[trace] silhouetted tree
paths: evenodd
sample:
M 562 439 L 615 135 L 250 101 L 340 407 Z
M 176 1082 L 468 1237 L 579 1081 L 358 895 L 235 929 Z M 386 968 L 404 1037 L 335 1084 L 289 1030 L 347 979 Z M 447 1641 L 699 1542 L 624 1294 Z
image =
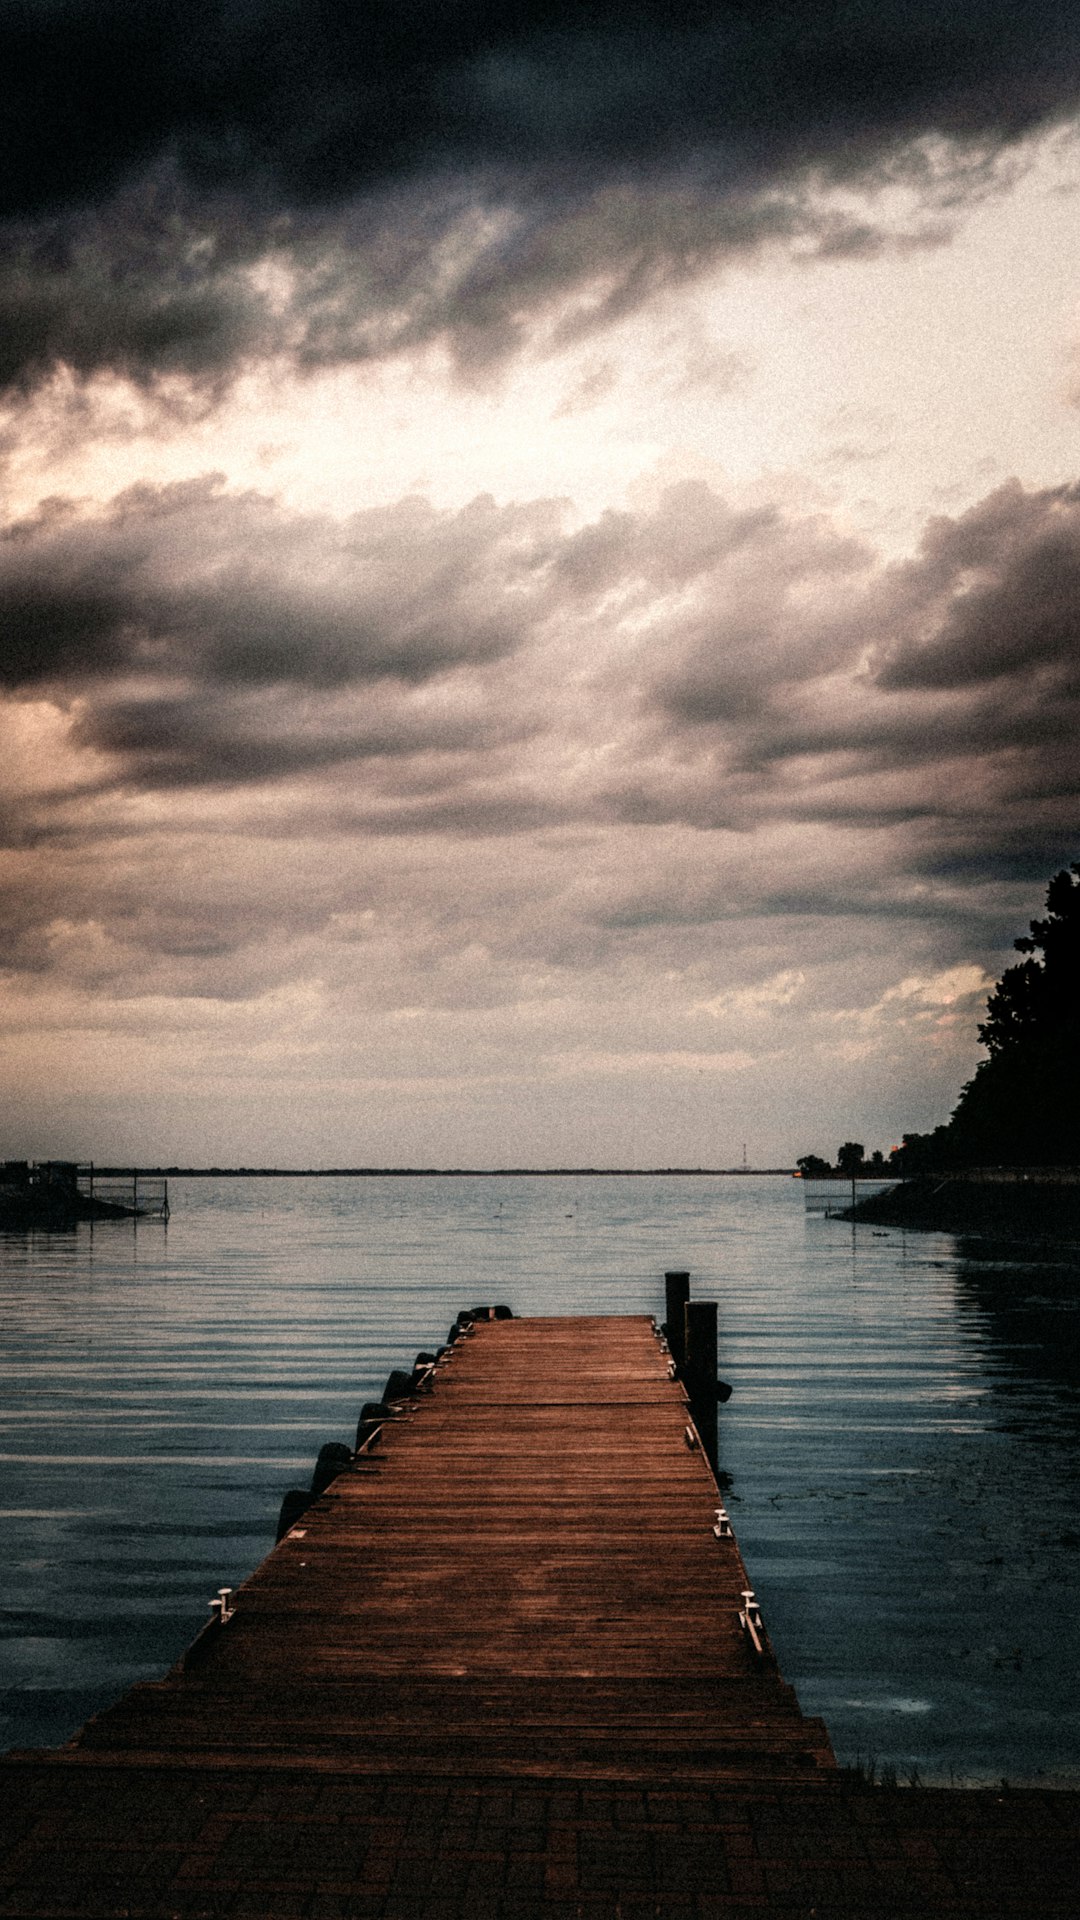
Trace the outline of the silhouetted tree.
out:
M 828 1178 L 832 1173 L 832 1168 L 829 1162 L 817 1155 L 811 1153 L 800 1157 L 796 1164 L 805 1179 L 817 1179 Z
M 905 1133 L 902 1137 L 902 1145 L 891 1150 L 889 1158 L 890 1170 L 901 1173 L 906 1178 L 913 1178 L 941 1170 L 949 1164 L 949 1128 L 942 1123 L 931 1134 Z
M 1080 862 L 1054 876 L 1048 885 L 1045 917 L 1030 922 L 1030 934 L 1015 940 L 1016 949 L 1032 957 L 1006 969 L 987 1002 L 987 1018 L 978 1031 L 989 1055 L 963 1089 L 947 1130 L 947 1158 L 959 1164 L 1075 1164 L 1080 1162 L 1080 876 Z
M 1047 886 L 1045 915 L 1030 922 L 1030 932 L 1013 943 L 1024 959 L 1005 970 L 988 998 L 985 1020 L 977 1031 L 989 1054 L 963 1088 L 949 1123 L 926 1134 L 904 1133 L 902 1148 L 891 1150 L 888 1166 L 908 1178 L 933 1175 L 972 1165 L 1080 1165 L 1080 861 L 1054 875 Z M 881 1154 L 875 1153 L 867 1169 L 862 1144 L 848 1141 L 837 1152 L 837 1170 L 853 1179 L 861 1172 L 882 1170 Z
M 1076 1020 L 1080 1012 L 1080 863 L 1059 872 L 1049 883 L 1046 899 L 1047 917 L 1030 922 L 1030 934 L 1013 942 L 1018 951 L 1042 956 L 1007 968 L 987 1002 L 987 1019 L 979 1028 L 979 1035 L 992 1057 L 1010 1046 L 1028 1041 Z

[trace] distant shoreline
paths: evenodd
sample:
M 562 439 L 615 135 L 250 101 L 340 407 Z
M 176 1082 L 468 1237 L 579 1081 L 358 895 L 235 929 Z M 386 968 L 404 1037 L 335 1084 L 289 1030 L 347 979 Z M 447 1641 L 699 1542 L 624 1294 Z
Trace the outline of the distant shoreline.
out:
M 158 1165 L 142 1167 L 95 1165 L 95 1174 L 106 1175 L 137 1173 L 139 1177 L 192 1178 L 243 1178 L 247 1177 L 310 1178 L 316 1177 L 383 1178 L 479 1177 L 491 1178 L 552 1177 L 673 1177 L 794 1176 L 792 1166 L 761 1168 L 732 1167 L 724 1168 L 685 1167 L 621 1168 L 585 1167 L 485 1167 L 359 1167 L 309 1168 L 188 1166 Z

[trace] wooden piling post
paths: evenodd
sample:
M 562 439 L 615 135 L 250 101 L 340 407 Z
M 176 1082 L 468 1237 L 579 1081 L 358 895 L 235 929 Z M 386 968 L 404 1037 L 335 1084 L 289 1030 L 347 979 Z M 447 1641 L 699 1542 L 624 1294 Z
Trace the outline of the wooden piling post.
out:
M 690 1275 L 688 1271 L 665 1271 L 666 1333 L 668 1345 L 678 1373 L 683 1375 L 686 1356 L 685 1335 L 685 1312 L 690 1292 Z
M 717 1375 L 717 1325 L 718 1307 L 715 1301 L 691 1301 L 687 1299 L 684 1306 L 685 1379 L 691 1391 L 701 1382 L 713 1388 Z
M 717 1303 L 713 1301 L 687 1302 L 684 1307 L 685 1366 L 683 1376 L 690 1399 L 691 1412 L 714 1471 L 718 1462 L 717 1411 Z

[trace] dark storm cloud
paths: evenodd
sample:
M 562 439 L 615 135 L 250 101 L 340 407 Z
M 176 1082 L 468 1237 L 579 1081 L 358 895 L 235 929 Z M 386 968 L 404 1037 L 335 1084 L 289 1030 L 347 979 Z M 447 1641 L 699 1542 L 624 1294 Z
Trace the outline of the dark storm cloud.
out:
M 440 810 L 466 809 L 479 824 L 501 809 L 505 822 L 546 808 L 533 794 L 513 798 L 498 762 L 508 743 L 526 741 L 540 724 L 536 690 L 503 700 L 489 676 L 527 644 L 544 612 L 548 555 L 557 521 L 550 506 L 498 508 L 483 496 L 458 513 L 440 513 L 416 498 L 337 521 L 284 510 L 262 495 L 226 495 L 214 476 L 168 487 L 135 486 L 93 515 L 56 501 L 0 538 L 0 682 L 17 700 L 46 699 L 68 714 L 69 746 L 106 758 L 107 773 L 84 776 L 97 790 L 264 785 L 364 761 L 381 765 L 369 800 L 374 824 L 399 832 L 411 818 L 422 830 Z M 73 798 L 59 791 L 11 822 L 12 838 L 25 837 Z M 487 770 L 460 799 L 477 763 Z
M 29 215 L 102 197 L 164 155 L 175 155 L 188 178 L 204 187 L 258 187 L 291 202 L 326 203 L 410 172 L 507 164 L 599 171 L 707 153 L 729 170 L 763 176 L 815 158 L 847 172 L 885 144 L 930 130 L 967 138 L 1005 139 L 1075 105 L 1080 84 L 1080 50 L 1075 9 L 1061 0 L 1034 0 L 1021 10 L 1006 0 L 860 0 L 808 10 L 777 0 L 681 5 L 645 0 L 532 0 L 532 4 L 382 0 L 332 7 L 287 0 L 212 5 L 199 0 L 141 9 L 119 0 L 9 0 L 0 13 L 0 172 L 6 211 Z
M 658 291 L 685 282 L 720 258 L 747 255 L 769 241 L 798 240 L 805 249 L 834 250 L 848 217 L 816 207 L 801 187 L 753 191 L 735 181 L 718 191 L 696 171 L 683 177 L 543 182 L 500 174 L 454 182 L 443 178 L 378 190 L 347 206 L 306 210 L 197 194 L 167 165 L 102 207 L 63 213 L 47 222 L 19 222 L 5 234 L 0 267 L 0 386 L 16 397 L 62 366 L 82 378 L 105 371 L 148 388 L 176 376 L 213 398 L 227 379 L 259 359 L 283 355 L 304 372 L 379 359 L 437 341 L 446 343 L 460 372 L 479 377 L 523 346 L 537 328 L 555 347 L 566 347 L 630 313 Z
M 84 375 L 102 367 L 139 380 L 170 373 L 210 384 L 255 354 L 289 352 L 305 365 L 368 357 L 442 335 L 473 369 L 513 351 L 534 318 L 569 292 L 582 297 L 562 323 L 569 335 L 627 311 L 658 287 L 771 238 L 793 237 L 832 256 L 875 250 L 882 242 L 874 220 L 814 204 L 813 181 L 872 186 L 900 178 L 936 206 L 978 193 L 1001 150 L 1032 129 L 1073 112 L 1080 97 L 1080 28 L 1071 4 L 861 0 L 809 10 L 783 0 L 674 7 L 650 0 L 496 6 L 492 3 L 327 5 L 189 1 L 151 8 L 105 0 L 11 0 L 0 8 L 0 220 L 8 221 L 0 273 L 0 380 L 17 387 L 62 364 Z M 251 269 L 269 260 L 288 267 L 290 287 L 271 294 Z M 934 219 L 906 238 L 921 245 L 942 236 Z M 958 168 L 927 151 L 923 138 L 943 140 Z
M 863 545 L 839 538 L 825 519 L 799 522 L 777 514 L 747 520 L 744 539 L 710 581 L 710 593 L 677 622 L 649 684 L 680 730 L 698 729 L 708 741 L 730 736 L 735 743 L 734 765 L 757 769 L 805 757 L 844 760 L 865 774 L 943 762 L 952 754 L 976 761 L 1048 746 L 1075 767 L 1080 679 L 1080 487 L 1066 486 L 1029 492 L 1013 480 L 955 519 L 934 518 L 912 560 L 882 568 Z M 725 510 L 709 496 L 708 514 L 719 520 Z M 1036 784 L 1041 791 L 1052 775 L 1047 765 Z
M 1080 820 L 1080 489 L 1025 490 L 1014 481 L 956 519 L 931 521 L 918 554 L 903 566 L 882 567 L 815 521 L 763 520 L 749 538 L 747 555 L 707 576 L 707 591 L 667 622 L 667 648 L 643 647 L 643 696 L 666 720 L 663 737 L 607 790 L 617 818 L 748 832 L 770 823 L 881 836 L 890 880 L 877 899 L 864 874 L 846 881 L 856 911 L 919 912 L 912 880 L 931 889 L 1030 878 L 1074 856 Z M 806 896 L 783 889 L 776 911 L 809 911 Z
M 5 233 L 0 254 L 0 387 L 25 388 L 61 363 L 82 377 L 104 368 L 137 381 L 175 373 L 211 384 L 268 338 L 267 301 L 247 277 L 250 264 L 267 245 L 266 222 L 241 220 L 221 206 L 209 217 L 181 195 L 173 179 L 144 182 L 105 207 L 48 223 L 19 223 Z
M 75 746 L 88 746 L 113 756 L 123 764 L 127 784 L 186 787 L 274 781 L 364 758 L 418 757 L 436 745 L 441 753 L 455 753 L 480 745 L 480 719 L 440 715 L 435 726 L 394 702 L 397 710 L 355 713 L 346 725 L 340 716 L 299 711 L 295 697 L 275 690 L 260 697 L 194 693 L 173 698 L 97 701 L 74 724 L 70 735 Z
M 934 520 L 927 529 L 918 558 L 894 574 L 886 608 L 896 633 L 882 643 L 878 683 L 887 688 L 967 688 L 1034 675 L 1074 694 L 1080 693 L 1080 487 L 1071 485 L 1028 494 L 1013 481 L 956 519 Z
M 526 509 L 500 510 L 483 497 L 458 515 L 440 514 L 419 499 L 355 515 L 343 521 L 283 512 L 262 495 L 225 496 L 216 477 L 164 487 L 137 486 L 122 494 L 106 512 L 87 518 L 56 504 L 0 537 L 0 683 L 17 691 L 140 674 L 167 681 L 172 675 L 229 689 L 280 684 L 326 691 L 393 677 L 418 685 L 459 664 L 497 659 L 519 644 L 510 608 L 515 593 L 527 593 L 536 567 L 535 542 L 547 515 Z

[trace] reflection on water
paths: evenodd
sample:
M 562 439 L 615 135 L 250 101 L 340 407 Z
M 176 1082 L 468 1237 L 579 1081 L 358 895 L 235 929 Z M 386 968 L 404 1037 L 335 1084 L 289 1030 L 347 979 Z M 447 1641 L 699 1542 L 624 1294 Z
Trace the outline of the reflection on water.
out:
M 735 1478 L 727 1501 L 784 1670 L 808 1711 L 824 1714 L 840 1759 L 868 1758 L 926 1778 L 1080 1780 L 1079 1627 L 1068 1597 L 1080 1554 L 1077 1512 L 1078 1274 L 1071 1265 L 937 1236 L 872 1230 L 805 1215 L 798 1182 L 763 1178 L 577 1178 L 175 1181 L 172 1225 L 115 1223 L 63 1235 L 0 1238 L 0 1311 L 3 1327 L 0 1495 L 5 1567 L 0 1646 L 0 1745 L 56 1742 L 135 1679 L 159 1675 L 195 1632 L 217 1587 L 237 1583 L 268 1550 L 283 1489 L 306 1481 L 324 1440 L 350 1440 L 360 1402 L 377 1396 L 388 1371 L 442 1338 L 460 1306 L 505 1298 L 520 1312 L 660 1312 L 664 1267 L 690 1266 L 698 1293 L 720 1300 L 722 1369 L 736 1393 L 721 1415 L 721 1463 Z
M 1052 1251 L 1044 1247 L 1036 1261 L 1019 1259 L 1015 1246 L 958 1241 L 957 1296 L 959 1328 L 982 1345 L 996 1392 L 1004 1399 L 997 1416 L 1014 1432 L 1032 1424 L 1034 1437 L 1050 1440 L 1056 1432 L 1067 1441 L 1074 1439 L 1080 1407 L 1080 1262 L 1071 1250 Z M 1050 1400 L 1044 1391 L 1048 1384 L 1058 1389 Z

